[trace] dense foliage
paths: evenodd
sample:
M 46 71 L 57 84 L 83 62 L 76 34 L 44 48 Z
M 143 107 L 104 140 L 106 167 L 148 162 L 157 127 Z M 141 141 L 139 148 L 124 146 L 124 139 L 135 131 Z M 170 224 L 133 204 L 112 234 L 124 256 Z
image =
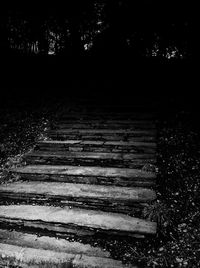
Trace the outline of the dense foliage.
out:
M 65 4 L 57 3 L 42 6 L 36 3 L 32 4 L 23 4 L 15 3 L 1 9 L 0 16 L 0 32 L 1 36 L 0 47 L 0 53 L 18 54 L 49 55 L 103 55 L 109 54 L 116 55 L 130 54 L 137 57 L 150 56 L 154 56 L 168 58 L 188 58 L 192 57 L 193 46 L 192 21 L 193 16 L 191 8 L 193 4 L 185 3 L 182 1 L 169 1 L 165 2 L 157 0 L 143 0 L 139 1 L 123 0 L 93 0 L 77 1 L 65 1 Z

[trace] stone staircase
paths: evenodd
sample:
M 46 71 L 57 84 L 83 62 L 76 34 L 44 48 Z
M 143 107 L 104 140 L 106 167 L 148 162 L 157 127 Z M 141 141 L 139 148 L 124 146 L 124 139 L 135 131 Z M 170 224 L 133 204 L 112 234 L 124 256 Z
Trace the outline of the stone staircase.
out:
M 98 107 L 93 104 L 78 104 L 71 111 L 67 110 L 58 115 L 58 119 L 46 133 L 48 138 L 43 141 L 38 141 L 34 149 L 23 157 L 26 164 L 11 170 L 11 175 L 17 178 L 17 181 L 0 186 L 0 247 L 1 263 L 9 259 L 20 263 L 21 267 L 69 267 L 127 267 L 118 260 L 114 260 L 109 253 L 100 248 L 78 242 L 70 241 L 66 238 L 73 236 L 77 237 L 94 236 L 101 234 L 105 238 L 111 235 L 124 237 L 143 238 L 156 235 L 156 223 L 142 219 L 142 210 L 157 198 L 153 188 L 156 184 L 156 174 L 155 170 L 156 158 L 156 136 L 155 113 L 135 111 L 130 107 L 108 106 Z

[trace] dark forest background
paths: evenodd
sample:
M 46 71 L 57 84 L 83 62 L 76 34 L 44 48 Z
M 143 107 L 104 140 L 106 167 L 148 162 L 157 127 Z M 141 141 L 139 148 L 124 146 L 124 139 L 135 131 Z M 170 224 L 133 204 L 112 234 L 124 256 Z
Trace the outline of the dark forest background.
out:
M 135 1 L 129 0 L 69 0 L 61 2 L 47 3 L 25 1 L 22 5 L 17 1 L 13 3 L 9 2 L 0 8 L 0 42 L 1 78 L 2 88 L 6 88 L 15 89 L 12 94 L 49 94 L 52 88 L 55 94 L 74 94 L 74 87 L 77 94 L 105 94 L 109 95 L 117 94 L 121 96 L 125 94 L 173 95 L 179 98 L 185 96 L 188 100 L 188 94 L 185 95 L 183 88 L 189 92 L 196 91 L 196 73 L 194 62 L 197 52 L 196 35 L 194 28 L 194 3 L 181 1 L 139 0 Z M 4 90 L 5 95 L 8 91 Z

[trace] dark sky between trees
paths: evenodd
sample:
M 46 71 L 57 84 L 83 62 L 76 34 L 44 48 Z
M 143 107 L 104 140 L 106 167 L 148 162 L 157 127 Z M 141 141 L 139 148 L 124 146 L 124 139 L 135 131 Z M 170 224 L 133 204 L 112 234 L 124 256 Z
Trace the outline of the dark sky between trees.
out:
M 85 55 L 104 56 L 109 55 L 117 56 L 130 55 L 137 58 L 146 57 L 154 57 L 166 59 L 186 59 L 194 57 L 194 44 L 192 4 L 188 2 L 170 0 L 166 1 L 154 0 L 140 0 L 136 1 L 130 0 L 83 0 L 70 0 L 63 3 L 56 1 L 52 4 L 41 5 L 41 3 L 27 1 L 25 4 L 21 4 L 17 1 L 14 3 L 9 3 L 0 10 L 0 55 L 36 55 L 79 56 Z

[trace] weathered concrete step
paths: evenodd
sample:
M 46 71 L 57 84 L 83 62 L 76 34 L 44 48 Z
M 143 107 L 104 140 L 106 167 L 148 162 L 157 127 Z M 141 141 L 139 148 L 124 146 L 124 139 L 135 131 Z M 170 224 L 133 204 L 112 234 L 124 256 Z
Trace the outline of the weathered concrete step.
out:
M 107 101 L 104 99 L 101 103 L 100 103 L 94 100 L 89 102 L 81 102 L 77 103 L 74 105 L 74 109 L 76 109 L 79 111 L 84 111 L 91 112 L 89 111 L 102 112 L 127 112 L 137 112 L 141 111 L 144 112 L 146 108 L 147 112 L 151 107 L 151 112 L 156 103 L 151 100 L 149 103 L 149 100 L 145 102 L 145 99 L 142 100 L 142 104 L 141 101 L 141 99 L 138 99 L 137 102 L 134 95 L 134 99 L 131 99 L 131 103 L 127 103 L 127 99 L 125 104 L 123 105 L 115 103 L 117 101 L 115 100 L 112 102 L 106 103 L 102 103 L 103 101 Z
M 90 117 L 93 113 L 95 118 L 96 117 L 101 115 L 107 118 L 114 116 L 122 118 L 127 119 L 127 117 L 131 117 L 135 119 L 145 118 L 144 119 L 154 118 L 156 113 L 151 109 L 151 111 L 147 110 L 145 110 L 144 106 L 133 107 L 116 107 L 114 110 L 112 106 L 98 108 L 94 106 L 95 107 L 77 107 L 76 109 L 72 109 L 67 111 L 62 111 L 60 114 L 61 117 L 69 117 L 69 115 L 77 116 L 78 115 L 85 117 Z
M 124 265 L 119 261 L 108 258 L 96 257 L 79 254 L 74 254 L 62 252 L 58 252 L 47 249 L 46 250 L 28 247 L 25 247 L 8 244 L 0 243 L 0 263 L 1 267 L 7 267 L 8 263 L 13 264 L 15 266 L 23 268 L 48 267 L 55 267 L 59 268 L 68 267 L 74 267 L 81 268 L 85 267 L 90 268 L 121 268 L 130 267 L 136 268 L 136 266 L 128 266 Z
M 53 130 L 49 132 L 51 133 L 70 134 L 83 134 L 90 135 L 88 134 L 96 135 L 94 134 L 109 135 L 120 135 L 139 136 L 155 136 L 156 134 L 156 130 L 151 130 L 153 129 L 147 130 L 139 130 L 121 129 L 82 129 L 75 129 L 71 128 L 73 129 L 69 129 Z
M 27 166 L 21 167 L 11 170 L 20 173 L 45 173 L 56 174 L 58 171 L 60 174 L 71 175 L 92 176 L 111 177 L 118 177 L 133 178 L 137 177 L 138 178 L 143 178 L 145 179 L 150 178 L 154 178 L 156 177 L 155 173 L 154 173 L 143 171 L 136 169 L 130 169 L 112 168 L 92 167 L 88 167 L 66 166 L 55 166 L 35 165 L 31 165 Z
M 88 256 L 98 257 L 105 258 L 110 258 L 110 253 L 98 247 L 94 247 L 88 244 L 83 244 L 79 242 L 69 241 L 66 239 L 59 238 L 46 236 L 47 235 L 40 236 L 33 234 L 15 231 L 14 230 L 12 231 L 4 229 L 0 229 L 0 243 L 8 244 L 18 246 L 38 249 L 45 250 L 49 250 L 57 252 L 63 252 L 71 254 L 84 254 Z
M 127 123 L 118 123 L 112 122 L 108 123 L 102 122 L 90 123 L 78 121 L 79 122 L 71 122 L 61 123 L 63 122 L 54 123 L 53 126 L 54 128 L 63 129 L 71 129 L 69 128 L 78 129 L 99 129 L 97 128 L 106 129 L 125 129 L 136 130 L 155 129 L 156 127 L 154 123 L 150 123 L 147 121 L 134 121 Z
M 58 152 L 38 151 L 34 151 L 24 155 L 25 161 L 29 164 L 39 164 L 68 165 L 72 164 L 73 165 L 91 165 L 95 166 L 97 165 L 101 166 L 120 167 L 135 167 L 139 168 L 144 166 L 146 163 L 155 164 L 156 159 L 154 154 L 131 154 L 113 153 L 91 152 Z
M 93 167 L 94 166 L 105 167 L 109 167 L 126 168 L 145 169 L 145 167 L 150 165 L 151 166 L 151 170 L 155 170 L 155 162 L 157 162 L 153 159 L 147 160 L 149 159 L 140 159 L 131 161 L 127 160 L 121 161 L 122 160 L 104 159 L 80 158 L 67 158 L 57 155 L 59 156 L 53 156 L 46 155 L 42 156 L 31 156 L 26 158 L 25 160 L 27 165 L 37 165 L 35 164 L 44 165 L 71 165 L 76 166 L 74 165 L 81 166 L 89 166 Z
M 96 234 L 97 232 L 111 234 L 130 236 L 137 234 L 145 235 L 146 234 L 152 235 L 156 234 L 156 223 L 128 216 L 123 214 L 82 209 L 75 208 L 71 209 L 68 207 L 62 208 L 58 207 L 46 206 L 17 205 L 10 205 L 8 206 L 0 206 L 0 224 L 3 225 L 12 227 L 13 226 L 46 229 L 50 231 L 62 232 L 72 234 L 81 235 Z
M 53 140 L 82 140 L 101 141 L 105 141 L 103 142 L 110 141 L 117 141 L 136 142 L 151 142 L 151 143 L 156 141 L 156 137 L 154 136 L 137 136 L 133 135 L 117 134 L 101 135 L 103 134 L 96 134 L 88 133 L 90 134 L 76 133 L 67 133 L 56 131 L 48 131 L 47 133 L 48 137 L 52 139 Z
M 97 209 L 105 211 L 110 211 L 124 213 L 128 213 L 132 215 L 138 215 L 139 211 L 150 202 L 156 198 L 156 194 L 153 190 L 142 188 L 134 188 L 110 186 L 79 184 L 48 182 L 35 182 L 17 182 L 0 186 L 0 201 L 13 202 L 24 202 L 30 204 L 42 204 L 46 203 L 56 205 L 64 205 L 78 207 L 82 208 Z
M 149 119 L 153 119 L 155 118 L 155 114 L 151 112 L 152 113 L 145 112 L 147 113 L 141 112 L 111 112 L 98 111 L 94 112 L 72 112 L 64 114 L 61 114 L 60 118 L 63 119 L 74 119 L 78 118 L 78 119 L 82 118 L 89 119 L 101 119 L 99 120 L 105 119 L 109 119 L 114 120 L 112 119 L 124 120 L 122 119 L 129 120 L 127 119 L 132 120 Z
M 155 172 L 149 172 L 137 169 L 117 168 L 94 167 L 82 166 L 72 166 L 34 165 L 29 165 L 24 167 L 14 168 L 10 171 L 14 174 L 20 176 L 20 178 L 28 180 L 53 181 L 58 181 L 78 183 L 95 184 L 123 186 L 142 186 L 147 187 L 155 185 L 156 176 Z
M 100 145 L 100 146 L 104 145 L 123 146 L 130 146 L 141 147 L 139 146 L 145 147 L 149 147 L 156 148 L 156 143 L 154 142 L 151 143 L 147 142 L 133 142 L 115 141 L 105 141 L 107 142 L 99 141 L 92 141 L 88 140 L 84 141 L 80 140 L 69 140 L 63 141 L 49 140 L 45 140 L 43 141 L 39 141 L 39 144 L 51 144 L 56 145 L 54 144 L 67 145 L 81 144 L 86 145 Z
M 67 119 L 57 118 L 57 122 L 56 120 L 55 124 L 65 124 L 67 125 L 69 124 L 78 125 L 76 124 L 85 125 L 112 125 L 131 126 L 135 125 L 142 126 L 144 125 L 149 126 L 155 125 L 156 121 L 153 119 L 146 119 L 148 120 L 142 119 L 143 120 L 139 119 L 140 120 L 134 119 L 133 120 L 127 119 L 115 119 L 117 118 L 105 119 L 100 118 L 98 119 L 92 119 L 75 118 L 74 120 L 70 119 Z
M 68 152 L 66 151 L 82 152 L 80 151 L 87 152 L 110 152 L 134 153 L 138 153 L 155 154 L 156 152 L 156 143 L 144 142 L 133 142 L 113 141 L 115 142 L 109 141 L 105 142 L 101 141 L 90 141 L 84 140 L 86 141 L 78 140 L 68 140 L 64 141 L 50 140 L 45 140 L 47 141 L 42 141 L 38 142 L 34 149 L 36 150 L 49 151 L 57 151 L 57 152 L 61 151 Z
M 153 154 L 136 154 L 116 153 L 112 153 L 92 152 L 55 152 L 37 151 L 33 151 L 25 155 L 25 157 L 38 157 L 46 157 L 44 156 L 54 157 L 75 158 L 103 159 L 123 160 L 127 160 L 132 161 L 130 160 L 149 159 L 147 160 L 155 159 L 155 155 Z

